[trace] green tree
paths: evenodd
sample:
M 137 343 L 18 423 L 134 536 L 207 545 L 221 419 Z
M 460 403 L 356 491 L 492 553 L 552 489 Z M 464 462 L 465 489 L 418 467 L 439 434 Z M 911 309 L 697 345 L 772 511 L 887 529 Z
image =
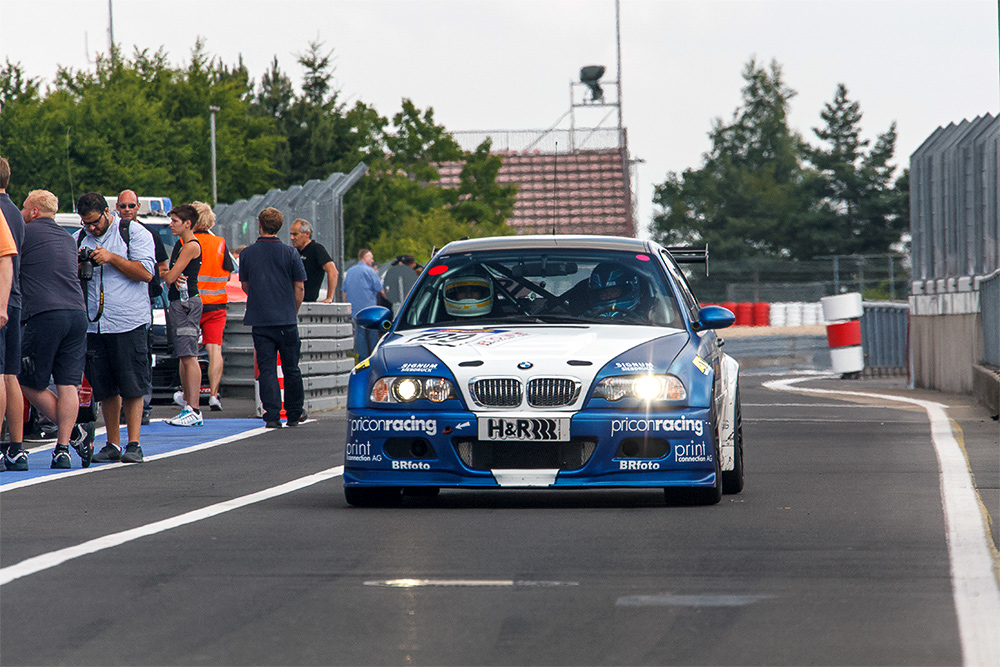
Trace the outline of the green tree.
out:
M 60 69 L 47 89 L 24 74 L 21 66 L 7 62 L 0 72 L 0 152 L 10 159 L 15 175 L 10 194 L 21 198 L 32 188 L 50 189 L 60 197 L 63 210 L 70 210 L 79 193 L 93 190 L 112 195 L 127 187 L 146 195 L 170 196 L 174 201 L 211 200 L 210 108 L 216 107 L 218 200 L 226 202 L 351 170 L 361 161 L 369 166 L 369 173 L 345 197 L 345 247 L 348 253 L 425 215 L 434 220 L 476 224 L 479 233 L 502 233 L 513 206 L 513 188 L 495 184 L 500 161 L 484 147 L 467 156 L 443 126 L 435 121 L 433 108 L 420 109 L 407 98 L 391 121 L 360 100 L 348 109 L 339 100 L 333 77 L 333 53 L 314 41 L 297 60 L 306 70 L 299 93 L 274 59 L 256 87 L 242 61 L 227 66 L 210 55 L 202 38 L 195 41 L 189 60 L 178 68 L 169 65 L 165 51 L 136 51 L 133 57 L 101 58 L 91 70 Z M 443 190 L 438 184 L 437 163 L 468 159 L 459 190 Z
M 818 148 L 805 144 L 802 151 L 813 168 L 803 184 L 810 203 L 805 225 L 791 242 L 793 255 L 804 258 L 835 254 L 867 254 L 888 252 L 890 245 L 898 241 L 908 222 L 908 198 L 895 185 L 893 175 L 895 168 L 890 162 L 895 151 L 896 136 L 895 123 L 877 138 L 874 146 L 866 151 L 869 142 L 861 138 L 861 121 L 863 116 L 859 103 L 849 98 L 847 87 L 842 83 L 837 86 L 833 100 L 825 105 L 820 115 L 824 124 L 812 131 L 822 143 Z M 905 188 L 909 180 L 904 180 L 900 185 Z
M 789 127 L 787 119 L 789 102 L 796 93 L 784 83 L 780 66 L 774 61 L 767 70 L 752 58 L 744 68 L 743 100 L 728 123 L 716 118 L 710 136 L 712 145 L 700 169 L 668 174 L 667 180 L 656 188 L 654 201 L 662 210 L 654 216 L 652 232 L 655 238 L 668 244 L 708 243 L 713 256 L 730 259 L 747 255 L 781 255 L 787 253 L 786 242 L 801 220 L 801 170 L 798 159 L 798 138 Z
M 442 208 L 436 208 L 426 213 L 411 212 L 405 216 L 401 224 L 392 231 L 384 230 L 369 245 L 376 259 L 382 260 L 404 254 L 412 254 L 421 265 L 430 260 L 434 248 L 441 248 L 450 242 L 464 238 L 476 238 L 497 235 L 511 235 L 515 232 L 505 225 L 497 226 L 472 224 L 458 219 L 447 210 Z
M 514 211 L 518 186 L 497 184 L 497 177 L 502 166 L 502 158 L 490 153 L 491 139 L 487 139 L 468 156 L 460 174 L 460 186 L 454 193 L 456 198 L 452 206 L 452 212 L 458 219 L 483 226 L 484 231 L 493 228 L 504 234 L 499 228 L 506 227 L 506 221 Z
M 112 195 L 128 187 L 144 195 L 164 195 L 177 201 L 210 200 L 211 174 L 209 131 L 209 105 L 219 106 L 217 146 L 220 201 L 250 196 L 271 188 L 275 172 L 270 159 L 280 138 L 272 120 L 249 114 L 251 84 L 242 62 L 231 69 L 211 60 L 198 39 L 189 64 L 183 70 L 168 66 L 164 52 L 137 51 L 133 58 L 99 58 L 93 70 L 59 69 L 51 86 L 42 93 L 35 82 L 25 80 L 19 67 L 8 63 L 0 75 L 4 88 L 0 121 L 0 149 L 10 159 L 15 173 L 13 190 L 19 197 L 35 187 L 52 190 L 60 199 L 62 210 L 71 210 L 78 194 L 90 190 Z

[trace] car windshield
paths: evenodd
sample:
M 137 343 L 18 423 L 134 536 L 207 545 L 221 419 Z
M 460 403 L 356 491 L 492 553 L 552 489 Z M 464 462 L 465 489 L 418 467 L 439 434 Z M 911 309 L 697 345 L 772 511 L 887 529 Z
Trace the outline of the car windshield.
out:
M 665 273 L 654 257 L 644 253 L 582 249 L 520 249 L 514 250 L 467 253 L 437 257 L 426 269 L 406 307 L 399 315 L 398 330 L 441 324 L 610 324 L 682 327 L 679 311 Z

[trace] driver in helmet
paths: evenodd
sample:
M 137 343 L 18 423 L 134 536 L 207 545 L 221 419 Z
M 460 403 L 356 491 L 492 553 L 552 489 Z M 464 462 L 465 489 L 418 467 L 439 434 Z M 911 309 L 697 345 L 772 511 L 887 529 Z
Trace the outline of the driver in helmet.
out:
M 492 310 L 494 301 L 494 292 L 492 279 L 487 272 L 479 267 L 458 273 L 447 279 L 443 289 L 443 299 L 446 312 L 453 317 L 475 317 L 489 314 Z
M 622 317 L 634 313 L 641 301 L 640 278 L 635 272 L 619 264 L 610 262 L 601 262 L 593 269 L 588 282 L 591 306 L 584 314 L 591 317 Z

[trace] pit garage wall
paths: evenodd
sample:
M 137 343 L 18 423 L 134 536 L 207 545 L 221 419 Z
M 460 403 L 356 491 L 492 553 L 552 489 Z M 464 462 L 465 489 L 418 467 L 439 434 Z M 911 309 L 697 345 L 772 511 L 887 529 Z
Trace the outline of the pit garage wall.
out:
M 1000 116 L 987 115 L 937 128 L 910 157 L 910 223 L 912 271 L 910 332 L 913 386 L 950 392 L 975 394 L 988 407 L 997 405 L 1000 382 L 996 364 L 984 350 L 984 323 L 992 342 L 997 328 L 995 310 L 983 318 L 979 292 L 984 280 L 1000 268 Z M 985 379 L 989 382 L 984 396 L 979 390 Z

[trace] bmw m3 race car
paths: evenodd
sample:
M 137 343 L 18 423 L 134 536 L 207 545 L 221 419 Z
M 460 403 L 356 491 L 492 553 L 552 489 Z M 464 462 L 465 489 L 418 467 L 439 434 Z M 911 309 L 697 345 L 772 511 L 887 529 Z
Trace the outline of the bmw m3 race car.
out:
M 394 321 L 389 310 L 375 305 L 356 314 L 357 325 L 386 332 L 369 358 L 358 363 L 349 380 L 344 486 L 347 503 L 361 506 L 398 504 L 403 493 L 432 496 L 442 488 L 552 487 L 559 488 L 663 487 L 667 500 L 711 505 L 743 488 L 743 451 L 737 362 L 723 352 L 715 330 L 733 324 L 733 313 L 716 305 L 700 308 L 677 262 L 707 261 L 707 250 L 667 249 L 650 241 L 613 237 L 552 235 L 503 237 L 451 242 L 425 267 Z

